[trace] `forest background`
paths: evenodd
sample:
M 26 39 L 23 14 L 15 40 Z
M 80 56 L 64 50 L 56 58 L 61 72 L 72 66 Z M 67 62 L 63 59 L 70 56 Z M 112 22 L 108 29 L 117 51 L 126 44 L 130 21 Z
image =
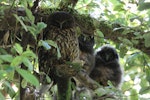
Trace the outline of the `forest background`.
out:
M 95 28 L 94 35 L 96 43 L 93 49 L 97 49 L 101 46 L 109 44 L 116 48 L 120 56 L 120 60 L 121 66 L 124 70 L 124 74 L 123 77 L 124 81 L 122 84 L 121 91 L 117 92 L 119 97 L 120 95 L 123 100 L 150 100 L 150 38 L 150 0 L 79 0 L 74 4 L 73 0 L 39 0 L 39 7 L 41 10 L 37 14 L 42 14 L 41 16 L 47 15 L 51 12 L 53 12 L 64 5 L 74 9 L 81 18 L 83 22 L 82 24 L 86 26 L 90 30 L 88 22 L 89 20 Z M 32 10 L 37 9 L 33 7 L 34 3 L 32 0 L 0 0 L 0 55 L 0 98 L 7 99 L 5 98 L 18 99 L 19 90 L 19 81 L 15 77 L 15 72 L 19 73 L 24 79 L 24 82 L 22 82 L 22 86 L 26 87 L 28 82 L 35 86 L 39 85 L 38 81 L 32 73 L 33 70 L 36 70 L 38 63 L 36 52 L 32 52 L 30 48 L 32 43 L 25 48 L 22 45 L 20 41 L 24 41 L 19 37 L 25 32 L 29 32 L 37 42 L 36 36 L 46 27 L 45 23 L 40 21 L 35 24 L 35 19 L 36 15 L 34 15 Z M 96 92 L 104 92 L 112 92 L 116 93 L 116 90 L 101 90 L 101 89 Z M 19 68 L 22 62 L 27 68 L 26 70 Z M 42 45 L 48 47 L 55 44 L 49 45 L 42 41 Z M 33 42 L 32 39 L 27 41 Z M 89 17 L 85 17 L 83 16 L 91 16 Z

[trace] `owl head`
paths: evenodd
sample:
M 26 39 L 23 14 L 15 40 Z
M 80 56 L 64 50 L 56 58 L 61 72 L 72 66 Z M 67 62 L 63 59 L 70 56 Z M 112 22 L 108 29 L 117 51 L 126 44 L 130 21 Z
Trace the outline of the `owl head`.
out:
M 78 39 L 79 41 L 79 47 L 82 52 L 91 53 L 95 52 L 94 51 L 93 47 L 95 43 L 94 38 L 94 36 L 89 35 L 85 35 L 81 34 Z
M 51 14 L 50 15 L 48 19 L 48 26 L 52 26 L 51 25 L 61 29 L 66 29 L 74 27 L 74 19 L 72 15 L 67 12 L 61 11 L 57 12 L 55 12 Z
M 119 56 L 116 50 L 114 50 L 116 49 L 110 46 L 104 46 L 102 47 L 101 47 L 99 51 L 98 50 L 96 56 L 99 60 L 100 59 L 104 62 L 106 63 L 111 62 L 115 60 L 118 60 L 119 58 Z

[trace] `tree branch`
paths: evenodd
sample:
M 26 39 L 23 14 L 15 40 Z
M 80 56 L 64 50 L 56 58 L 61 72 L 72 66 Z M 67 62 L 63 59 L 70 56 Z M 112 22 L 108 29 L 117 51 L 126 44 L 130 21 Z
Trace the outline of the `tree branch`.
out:
M 136 34 L 133 34 L 137 32 L 138 33 L 142 36 L 145 34 L 147 34 L 147 33 L 140 30 L 136 30 L 135 28 L 122 27 L 121 25 L 117 24 L 116 25 L 114 24 L 110 25 L 112 24 L 107 25 L 109 24 L 105 24 L 107 23 L 103 21 L 101 23 L 100 21 L 99 30 L 104 34 L 105 38 L 109 39 L 115 42 L 116 43 L 123 43 L 123 39 L 127 39 L 131 42 L 132 42 L 132 44 L 127 44 L 125 45 L 131 46 L 135 48 L 140 50 L 145 53 L 149 56 L 150 56 L 150 47 L 145 47 L 145 45 L 144 38 L 140 37 L 141 38 L 137 38 Z M 125 32 L 127 30 L 128 30 L 130 31 L 124 34 L 122 33 Z M 134 44 L 132 40 L 134 40 L 137 42 L 135 43 Z M 114 30 L 117 29 L 119 30 Z

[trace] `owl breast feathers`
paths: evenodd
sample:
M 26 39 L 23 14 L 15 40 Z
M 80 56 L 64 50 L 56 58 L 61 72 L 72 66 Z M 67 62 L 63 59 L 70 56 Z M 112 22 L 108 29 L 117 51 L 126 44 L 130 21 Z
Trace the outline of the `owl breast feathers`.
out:
M 60 11 L 61 12 L 55 12 L 50 15 L 48 19 L 47 26 L 47 27 L 44 32 L 43 36 L 43 40 L 51 40 L 58 44 L 57 45 L 60 51 L 61 56 L 62 57 L 58 59 L 57 56 L 57 49 L 53 47 L 49 50 L 46 50 L 42 47 L 40 48 L 39 53 L 39 60 L 41 69 L 48 71 L 49 70 L 45 70 L 45 68 L 46 66 L 46 69 L 50 67 L 55 67 L 53 66 L 58 65 L 65 64 L 66 61 L 72 62 L 77 59 L 78 59 L 79 55 L 79 51 L 78 38 L 74 28 L 74 19 L 69 13 Z M 43 66 L 44 68 L 42 68 Z M 45 72 L 47 73 L 49 72 Z

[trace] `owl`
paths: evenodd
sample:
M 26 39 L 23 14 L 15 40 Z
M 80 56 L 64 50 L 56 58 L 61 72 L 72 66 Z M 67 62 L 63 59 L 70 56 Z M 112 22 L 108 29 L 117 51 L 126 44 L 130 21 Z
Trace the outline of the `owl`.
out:
M 74 19 L 73 16 L 66 12 L 60 11 L 59 12 L 55 12 L 51 14 L 48 18 L 47 24 L 47 28 L 44 30 L 43 35 L 43 40 L 51 40 L 56 43 L 58 48 L 56 48 L 52 46 L 51 49 L 47 50 L 44 49 L 44 47 L 40 47 L 39 50 L 38 56 L 39 60 L 40 71 L 44 72 L 46 74 L 52 78 L 52 80 L 58 79 L 57 78 L 57 76 L 62 76 L 63 71 L 63 69 L 65 73 L 65 71 L 70 69 L 70 66 L 65 63 L 68 62 L 73 62 L 79 59 L 79 48 L 78 37 L 75 31 Z M 59 59 L 57 56 L 58 49 L 60 52 L 61 56 Z M 57 71 L 58 68 L 61 71 Z M 72 72 L 76 73 L 74 71 L 70 71 Z M 73 73 L 69 73 L 71 74 Z M 69 67 L 66 67 L 67 66 Z
M 85 62 L 83 66 L 83 69 L 87 72 L 85 73 L 89 74 L 93 68 L 95 63 L 94 48 L 93 47 L 95 43 L 94 38 L 95 37 L 91 35 L 87 35 L 81 34 L 78 39 L 79 41 L 80 54 L 79 58 Z
M 95 65 L 93 69 L 90 74 L 90 77 L 99 83 L 104 86 L 108 86 L 108 81 L 111 81 L 112 83 L 115 87 L 119 87 L 122 81 L 122 76 L 123 72 L 120 66 L 119 60 L 119 56 L 116 50 L 114 50 L 116 49 L 110 46 L 102 46 L 100 50 L 97 50 L 96 54 L 95 55 Z

